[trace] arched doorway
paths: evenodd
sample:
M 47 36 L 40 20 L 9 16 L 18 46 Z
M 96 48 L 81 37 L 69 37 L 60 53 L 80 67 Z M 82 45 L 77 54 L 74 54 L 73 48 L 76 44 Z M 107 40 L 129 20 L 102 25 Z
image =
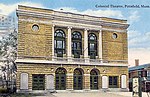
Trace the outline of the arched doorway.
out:
M 90 89 L 98 89 L 98 79 L 99 71 L 96 69 L 92 69 L 90 73 Z
M 73 82 L 73 86 L 74 90 L 82 90 L 83 88 L 83 70 L 80 68 L 78 68 L 74 70 L 74 75 Z
M 58 68 L 55 73 L 55 89 L 58 90 L 65 90 L 66 88 L 66 69 L 64 68 Z

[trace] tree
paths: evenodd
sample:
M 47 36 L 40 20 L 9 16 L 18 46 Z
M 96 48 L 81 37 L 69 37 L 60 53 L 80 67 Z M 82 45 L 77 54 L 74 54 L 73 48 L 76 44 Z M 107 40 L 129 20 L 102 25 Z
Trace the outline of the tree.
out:
M 17 67 L 15 63 L 15 61 L 17 57 L 17 32 L 15 28 L 14 31 L 8 35 L 2 38 L 2 40 L 0 40 L 0 55 L 2 59 L 7 60 L 5 61 L 4 62 L 4 66 L 0 67 L 2 68 L 3 76 L 3 80 L 6 80 L 6 82 L 13 81 L 11 80 L 15 79 L 16 75 Z

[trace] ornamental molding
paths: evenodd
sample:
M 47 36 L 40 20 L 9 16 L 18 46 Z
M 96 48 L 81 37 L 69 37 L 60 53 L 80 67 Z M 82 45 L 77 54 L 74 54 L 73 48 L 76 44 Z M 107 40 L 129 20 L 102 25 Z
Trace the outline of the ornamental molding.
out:
M 86 18 L 85 18 L 81 15 L 76 15 L 76 18 L 75 16 L 73 17 L 69 17 L 67 14 L 67 13 L 56 14 L 56 12 L 51 13 L 41 12 L 30 11 L 32 10 L 29 11 L 25 10 L 17 10 L 17 15 L 22 16 L 29 16 L 39 18 L 43 18 L 51 20 L 63 21 L 75 23 L 87 24 L 91 25 L 104 26 L 110 26 L 116 28 L 120 28 L 127 29 L 129 25 L 125 23 L 124 23 L 108 22 L 100 20 L 100 17 L 98 21 L 98 19 L 93 17 L 93 18 L 90 19 Z
M 75 65 L 79 64 L 77 65 L 82 65 L 85 66 L 83 65 L 90 66 L 115 66 L 113 67 L 120 66 L 125 66 L 125 67 L 129 65 L 127 64 L 123 64 L 119 63 L 121 64 L 117 63 L 113 64 L 114 63 L 98 63 L 100 62 L 95 63 L 85 62 L 86 63 L 78 62 L 74 62 L 60 61 L 56 61 L 42 60 L 37 60 L 23 59 L 18 59 L 15 61 L 17 64 L 21 63 L 19 64 L 24 63 L 22 64 L 26 63 L 30 65 L 31 64 L 36 64 L 34 65 L 39 64 L 44 64 L 51 65 L 49 64 L 57 65 L 61 65 L 59 64 L 64 65 L 62 64 L 66 65 L 67 64 L 72 65 L 77 64 Z

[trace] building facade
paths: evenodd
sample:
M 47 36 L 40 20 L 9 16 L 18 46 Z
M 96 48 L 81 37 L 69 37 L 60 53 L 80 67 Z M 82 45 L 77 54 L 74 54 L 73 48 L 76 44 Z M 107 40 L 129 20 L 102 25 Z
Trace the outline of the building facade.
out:
M 138 77 L 141 76 L 141 81 L 142 81 L 141 85 L 143 93 L 144 92 L 150 92 L 150 64 L 145 64 L 141 65 L 137 65 L 133 67 L 130 67 L 129 70 L 129 89 L 131 92 L 133 87 L 132 86 L 132 80 L 134 77 Z
M 126 20 L 122 20 L 104 17 L 97 17 L 66 12 L 55 11 L 53 10 L 45 9 L 23 6 L 19 5 L 17 10 L 18 22 L 18 57 L 16 61 L 17 65 L 17 91 L 25 91 L 48 90 L 68 90 L 72 91 L 79 90 L 114 90 L 126 90 L 128 87 L 127 79 L 128 81 L 128 56 L 127 35 L 127 31 L 128 25 Z

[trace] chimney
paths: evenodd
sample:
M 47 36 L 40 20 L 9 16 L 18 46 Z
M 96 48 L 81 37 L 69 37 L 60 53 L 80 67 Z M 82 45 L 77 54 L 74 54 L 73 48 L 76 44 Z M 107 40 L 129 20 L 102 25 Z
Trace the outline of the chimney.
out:
M 139 59 L 135 59 L 135 66 L 139 66 Z

